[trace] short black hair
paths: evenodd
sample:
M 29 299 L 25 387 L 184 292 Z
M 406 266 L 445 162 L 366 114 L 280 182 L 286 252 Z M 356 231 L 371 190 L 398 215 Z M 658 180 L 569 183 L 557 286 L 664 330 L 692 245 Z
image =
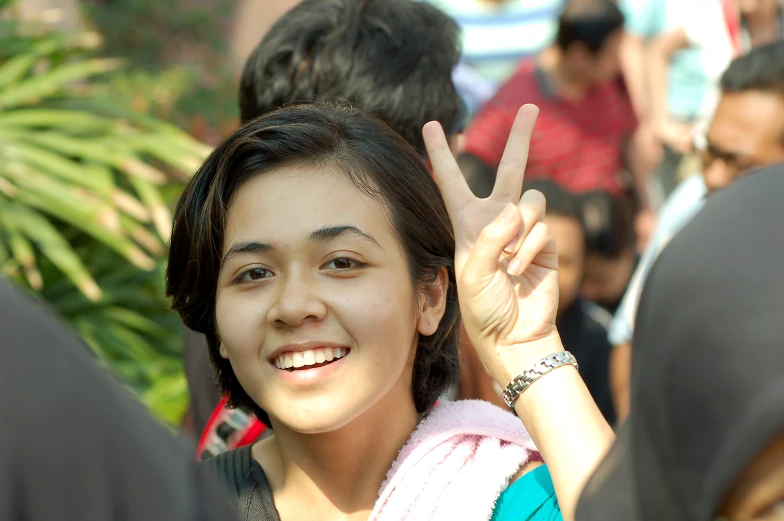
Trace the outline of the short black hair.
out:
M 616 196 L 599 190 L 578 195 L 582 219 L 586 235 L 586 253 L 595 253 L 605 258 L 616 259 L 629 249 L 636 247 L 636 235 L 634 225 L 634 214 L 631 201 L 627 198 Z
M 363 192 L 383 202 L 388 210 L 390 221 L 407 260 L 411 283 L 417 289 L 435 282 L 442 268 L 446 268 L 449 283 L 444 314 L 434 335 L 419 337 L 414 363 L 412 389 L 415 407 L 420 414 L 426 412 L 447 388 L 456 383 L 459 375 L 458 337 L 460 320 L 454 268 L 455 238 L 443 199 L 432 176 L 415 150 L 380 120 L 340 103 L 317 103 L 284 108 L 255 119 L 230 135 L 212 152 L 185 188 L 175 210 L 167 271 L 166 292 L 187 327 L 206 335 L 211 359 L 222 391 L 229 396 L 229 406 L 246 408 L 269 426 L 269 417 L 253 400 L 239 382 L 229 362 L 220 355 L 220 338 L 215 313 L 217 280 L 221 268 L 227 214 L 234 198 L 247 180 L 284 165 L 333 165 Z
M 550 179 L 541 178 L 525 182 L 524 186 L 524 190 L 537 190 L 545 196 L 546 202 L 546 215 L 555 215 L 576 220 L 582 227 L 582 218 L 579 201 L 576 195 Z
M 604 46 L 608 38 L 623 28 L 625 19 L 615 0 L 569 0 L 559 17 L 556 44 L 561 50 L 566 51 L 575 43 L 581 43 L 593 53 L 598 53 Z
M 302 102 L 344 99 L 361 111 L 378 116 L 422 154 L 426 153 L 421 129 L 429 120 L 439 121 L 447 133 L 457 131 L 462 124 L 463 105 L 452 79 L 452 73 L 460 57 L 460 29 L 451 18 L 427 3 L 408 0 L 305 0 L 284 15 L 269 31 L 247 61 L 242 75 L 239 96 L 242 123 L 284 106 Z
M 747 54 L 732 61 L 728 68 L 724 73 L 721 79 L 721 88 L 723 92 L 734 93 L 753 91 L 770 92 L 784 96 L 784 41 L 778 41 L 753 49 Z
M 784 41 L 779 41 L 761 46 L 738 58 L 733 60 L 721 78 L 720 84 L 722 92 L 731 94 L 755 91 L 774 94 L 784 98 Z M 784 143 L 784 133 L 782 131 L 781 142 Z

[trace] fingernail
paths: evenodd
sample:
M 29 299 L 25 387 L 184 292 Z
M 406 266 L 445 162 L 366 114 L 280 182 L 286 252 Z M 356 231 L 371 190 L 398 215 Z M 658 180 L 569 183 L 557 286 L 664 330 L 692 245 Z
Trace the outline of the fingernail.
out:
M 510 224 L 514 222 L 515 217 L 515 213 L 517 209 L 514 205 L 508 204 L 501 214 L 501 220 L 503 224 Z
M 521 262 L 517 259 L 513 259 L 510 263 L 507 269 L 507 273 L 508 273 L 513 276 L 517 274 L 518 269 L 520 268 Z

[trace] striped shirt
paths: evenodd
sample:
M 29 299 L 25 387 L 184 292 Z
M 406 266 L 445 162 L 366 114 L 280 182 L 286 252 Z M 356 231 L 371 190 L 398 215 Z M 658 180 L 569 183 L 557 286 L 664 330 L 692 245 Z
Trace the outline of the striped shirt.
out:
M 620 80 L 601 83 L 592 88 L 582 101 L 571 101 L 560 98 L 533 58 L 524 62 L 513 76 L 480 111 L 466 132 L 466 152 L 471 153 L 493 168 L 498 166 L 518 108 L 525 103 L 535 103 L 541 110 L 532 136 L 526 173 L 526 179 L 549 178 L 572 192 L 600 190 L 616 195 L 623 193 L 627 188 L 623 170 L 624 144 L 636 129 L 637 121 L 625 87 Z
M 432 4 L 453 18 L 463 30 L 463 62 L 487 81 L 496 86 L 504 82 L 513 72 L 522 58 L 537 53 L 553 41 L 557 27 L 557 19 L 565 0 L 509 0 L 497 2 L 474 0 L 427 0 Z

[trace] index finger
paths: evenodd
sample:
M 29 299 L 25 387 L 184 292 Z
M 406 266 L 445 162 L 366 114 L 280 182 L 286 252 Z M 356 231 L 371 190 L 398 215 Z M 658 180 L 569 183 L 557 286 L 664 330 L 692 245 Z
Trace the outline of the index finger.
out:
M 441 125 L 434 120 L 424 125 L 423 132 L 424 141 L 433 170 L 434 177 L 438 185 L 450 216 L 454 224 L 460 209 L 466 206 L 474 196 L 465 179 L 449 146 Z
M 539 113 L 538 106 L 531 104 L 526 104 L 520 108 L 515 119 L 500 163 L 492 196 L 495 199 L 516 204 L 521 198 L 525 170 L 527 162 L 530 142 L 536 120 Z

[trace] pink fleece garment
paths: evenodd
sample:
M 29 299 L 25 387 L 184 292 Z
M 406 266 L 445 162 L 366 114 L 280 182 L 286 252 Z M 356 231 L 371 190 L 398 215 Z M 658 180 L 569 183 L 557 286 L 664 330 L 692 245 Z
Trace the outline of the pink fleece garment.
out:
M 510 479 L 537 449 L 520 420 L 514 415 L 487 402 L 474 400 L 441 403 L 421 423 L 401 451 L 381 487 L 378 501 L 370 517 L 370 521 L 451 521 L 455 520 L 486 521 L 491 518 L 497 498 L 508 486 Z

